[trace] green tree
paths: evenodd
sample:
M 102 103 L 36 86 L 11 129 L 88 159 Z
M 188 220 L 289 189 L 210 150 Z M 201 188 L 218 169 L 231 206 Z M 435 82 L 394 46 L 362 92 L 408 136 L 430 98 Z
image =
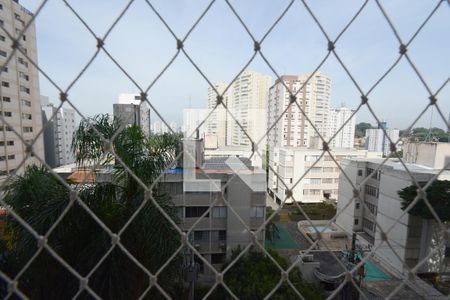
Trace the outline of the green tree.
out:
M 430 204 L 433 208 L 441 221 L 450 221 L 450 181 L 444 180 L 435 180 L 428 188 L 426 191 L 427 198 Z M 417 195 L 417 188 L 414 184 L 398 191 L 398 195 L 403 199 L 402 204 L 402 209 L 405 210 L 414 200 Z M 424 199 L 420 199 L 409 211 L 409 214 L 427 219 L 434 219 L 433 215 L 423 200 Z
M 280 271 L 270 258 L 263 253 L 254 249 L 250 249 L 247 253 L 242 256 L 225 274 L 224 281 L 234 294 L 239 296 L 239 299 L 263 299 L 277 285 L 281 278 Z M 289 274 L 289 279 L 305 299 L 324 299 L 318 288 L 303 281 L 298 270 L 294 268 Z M 284 282 L 270 299 L 300 299 L 288 283 Z M 269 249 L 269 253 L 285 271 L 288 266 L 287 261 L 276 252 Z M 231 299 L 231 297 L 225 290 L 221 290 L 213 294 L 213 299 Z M 242 250 L 238 246 L 232 253 L 230 260 L 224 264 L 223 269 L 227 268 L 230 262 L 236 258 Z
M 83 120 L 74 136 L 73 150 L 80 168 L 86 167 L 89 162 L 95 161 L 112 170 L 111 181 L 72 185 L 83 202 L 113 233 L 117 233 L 127 224 L 120 236 L 121 243 L 139 262 L 154 274 L 164 264 L 180 245 L 180 239 L 174 228 L 151 201 L 147 202 L 131 223 L 126 223 L 144 202 L 144 188 L 108 150 L 93 128 L 102 133 L 107 140 L 118 134 L 111 145 L 115 153 L 120 159 L 146 186 L 150 186 L 164 169 L 172 162 L 179 147 L 179 139 L 169 135 L 146 137 L 137 126 L 121 128 L 119 122 L 111 120 L 108 115 L 100 115 L 89 120 L 94 126 Z M 48 244 L 73 268 L 83 276 L 87 276 L 104 255 L 109 253 L 89 278 L 89 287 L 104 299 L 123 299 L 136 298 L 148 287 L 149 281 L 147 274 L 132 261 L 119 246 L 112 247 L 110 235 L 76 202 L 71 204 L 69 190 L 44 167 L 32 166 L 27 168 L 23 175 L 14 177 L 5 188 L 4 200 L 40 235 L 45 235 L 68 205 L 72 206 L 48 238 Z M 19 287 L 29 298 L 48 299 L 61 299 L 72 298 L 79 290 L 79 282 L 70 272 L 43 249 L 20 277 Z M 6 226 L 7 238 L 1 242 L 0 269 L 11 277 L 16 276 L 20 269 L 31 259 L 38 249 L 36 239 L 13 218 L 9 216 Z M 181 260 L 177 258 L 157 276 L 167 292 L 175 294 L 181 278 Z M 177 223 L 176 213 L 169 196 L 165 194 L 155 185 L 152 194 L 157 203 Z M 153 288 L 148 298 L 159 298 L 157 292 Z M 89 298 L 88 293 L 84 292 L 78 298 Z M 4 285 L 0 289 L 0 297 L 5 289 Z
M 358 123 L 355 128 L 355 137 L 360 138 L 365 137 L 365 133 L 367 129 L 369 129 L 373 128 L 371 124 L 370 123 L 362 122 L 360 123 Z

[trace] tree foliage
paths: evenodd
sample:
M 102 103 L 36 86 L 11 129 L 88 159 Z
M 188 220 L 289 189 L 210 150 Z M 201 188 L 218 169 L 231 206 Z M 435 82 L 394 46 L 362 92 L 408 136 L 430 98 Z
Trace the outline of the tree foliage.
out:
M 151 201 L 147 202 L 131 223 L 127 223 L 130 218 L 144 202 L 144 187 L 127 171 L 128 167 L 144 185 L 150 186 L 172 161 L 179 146 L 179 140 L 172 136 L 154 136 L 147 138 L 137 126 L 124 127 L 106 115 L 100 115 L 81 123 L 74 137 L 73 148 L 80 168 L 86 167 L 88 162 L 94 160 L 112 168 L 112 181 L 72 185 L 82 201 L 106 226 L 113 233 L 117 233 L 126 226 L 120 236 L 120 241 L 139 262 L 154 274 L 169 258 L 180 245 L 178 233 Z M 39 235 L 45 235 L 66 208 L 71 207 L 48 237 L 48 244 L 73 268 L 83 276 L 90 274 L 89 287 L 104 299 L 122 299 L 137 298 L 148 287 L 149 279 L 146 273 L 127 257 L 123 249 L 117 246 L 113 247 L 110 236 L 86 211 L 78 202 L 71 202 L 69 192 L 60 180 L 43 167 L 33 166 L 27 168 L 23 175 L 14 177 L 6 186 L 4 199 Z M 47 252 L 43 249 L 20 277 L 19 288 L 32 299 L 71 299 L 79 290 L 79 281 Z M 7 218 L 6 232 L 0 245 L 0 269 L 11 277 L 16 276 L 21 268 L 33 257 L 38 249 L 36 239 L 11 216 Z M 181 274 L 180 259 L 176 258 L 157 278 L 169 293 L 175 293 Z M 161 192 L 156 183 L 152 194 L 159 206 L 177 223 L 176 212 L 168 195 Z M 108 139 L 117 134 L 113 144 L 113 151 L 121 160 L 116 160 L 105 148 L 102 140 L 92 128 L 96 128 Z M 0 282 L 0 298 L 6 286 Z M 105 254 L 108 254 L 91 274 L 90 273 Z M 157 298 L 157 294 L 153 291 L 148 297 Z M 79 298 L 89 298 L 85 291 Z
M 235 295 L 239 295 L 239 299 L 264 299 L 281 280 L 281 276 L 280 271 L 270 258 L 263 253 L 254 249 L 250 249 L 247 253 L 240 257 L 238 261 L 225 273 L 224 280 L 227 285 Z M 316 287 L 307 283 L 302 280 L 298 270 L 294 268 L 289 274 L 289 279 L 305 299 L 322 299 L 324 298 Z M 285 281 L 270 299 L 300 299 L 295 292 Z M 268 250 L 269 253 L 278 264 L 286 271 L 288 265 L 287 261 L 276 252 L 272 250 Z M 242 250 L 238 247 L 232 251 L 231 258 L 224 264 L 223 269 L 226 269 L 229 264 L 239 255 Z M 213 295 L 215 299 L 227 299 L 231 298 L 227 291 L 222 290 Z
M 367 129 L 369 129 L 373 128 L 371 124 L 370 123 L 362 122 L 360 123 L 358 123 L 355 128 L 355 135 L 357 138 L 361 138 L 365 137 L 365 133 Z
M 435 180 L 428 188 L 426 191 L 426 195 L 429 202 L 437 214 L 441 221 L 450 221 L 450 181 L 444 180 Z M 403 199 L 402 204 L 402 209 L 405 210 L 414 200 L 418 194 L 416 185 L 411 185 L 398 191 L 398 195 Z M 419 199 L 419 201 L 409 210 L 409 214 L 427 219 L 434 219 L 433 215 L 426 204 L 423 199 Z
M 403 131 L 400 132 L 401 136 L 406 137 L 411 141 L 424 141 L 428 138 L 428 141 L 437 142 L 449 142 L 450 140 L 450 134 L 442 129 L 440 128 L 435 127 L 431 128 L 418 127 L 413 129 L 409 132 Z

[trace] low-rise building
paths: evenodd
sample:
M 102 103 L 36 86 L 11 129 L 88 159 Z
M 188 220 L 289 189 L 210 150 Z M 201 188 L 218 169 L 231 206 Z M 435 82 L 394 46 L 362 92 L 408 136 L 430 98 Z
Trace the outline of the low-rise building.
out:
M 186 143 L 190 143 L 192 156 L 183 155 L 184 168 L 173 169 L 166 172 L 161 180 L 161 188 L 170 195 L 178 211 L 178 215 L 181 221 L 180 225 L 183 231 L 191 231 L 190 239 L 195 247 L 207 261 L 219 269 L 226 258 L 231 254 L 231 250 L 239 246 L 244 247 L 253 241 L 251 235 L 246 229 L 247 226 L 251 231 L 255 231 L 265 222 L 266 192 L 266 174 L 260 169 L 251 167 L 249 159 L 230 157 L 213 157 L 205 160 L 203 154 L 203 141 L 198 139 L 183 142 L 186 152 Z M 200 266 L 200 272 L 207 276 L 214 274 L 204 266 L 202 261 L 197 259 Z M 264 229 L 256 236 L 259 242 L 264 246 Z M 206 213 L 211 205 L 213 209 Z
M 341 176 L 339 182 L 338 212 L 342 211 L 335 222 L 350 235 L 354 232 L 359 233 L 359 243 L 376 247 L 375 256 L 387 269 L 394 273 L 404 275 L 408 272 L 407 267 L 411 268 L 427 256 L 434 247 L 439 244 L 436 222 L 405 213 L 402 209 L 402 199 L 398 196 L 398 191 L 413 184 L 413 179 L 420 184 L 425 184 L 441 171 L 442 165 L 437 165 L 428 160 L 432 157 L 441 156 L 448 157 L 450 152 L 434 152 L 430 149 L 439 149 L 440 145 L 428 146 L 417 144 L 409 147 L 419 150 L 423 150 L 427 152 L 416 155 L 416 163 L 408 162 L 408 156 L 405 164 L 409 171 L 409 173 L 398 159 L 389 159 L 380 167 L 383 159 L 354 158 L 343 160 L 341 166 L 353 184 L 359 188 L 359 198 L 354 198 L 355 192 L 353 187 L 346 178 Z M 449 252 L 444 243 L 442 250 L 428 259 L 428 262 L 421 267 L 420 271 L 425 272 L 435 271 L 436 266 L 444 264 L 449 265 L 449 261 L 445 254 Z M 443 170 L 438 177 L 439 180 L 450 180 L 450 170 Z M 385 231 L 394 226 L 387 236 L 390 246 L 383 241 L 383 235 L 381 230 Z M 371 177 L 361 185 L 367 176 Z
M 341 171 L 336 163 L 331 156 L 326 153 L 322 156 L 323 150 L 298 147 L 275 147 L 273 153 L 269 153 L 269 163 L 270 165 L 268 177 L 268 188 L 274 199 L 279 204 L 283 202 L 292 203 L 293 199 L 291 198 L 286 199 L 286 189 L 291 190 L 293 198 L 298 202 L 307 203 L 316 203 L 321 202 L 327 199 L 333 200 L 337 200 L 339 179 Z M 368 152 L 367 150 L 343 149 L 333 149 L 332 154 L 338 163 L 345 158 L 381 157 L 381 153 Z M 304 178 L 297 184 L 297 180 Z

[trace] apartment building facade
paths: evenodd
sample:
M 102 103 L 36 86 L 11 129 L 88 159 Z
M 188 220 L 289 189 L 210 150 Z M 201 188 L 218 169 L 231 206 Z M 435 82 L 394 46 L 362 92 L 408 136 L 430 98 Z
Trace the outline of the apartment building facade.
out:
M 241 126 L 237 122 L 232 119 L 227 122 L 228 134 L 227 138 L 228 140 L 227 145 L 238 146 L 252 146 L 249 137 L 256 142 L 263 138 L 267 130 L 267 103 L 268 91 L 272 81 L 271 76 L 258 73 L 254 71 L 246 70 L 233 82 L 231 91 L 232 95 L 228 100 L 230 110 Z
M 44 160 L 44 148 L 42 135 L 37 137 L 42 127 L 38 71 L 27 59 L 24 55 L 16 51 L 9 63 L 1 70 L 0 103 L 0 110 L 3 120 L 0 125 L 0 182 L 12 171 L 22 172 L 27 166 L 40 163 L 36 156 Z M 19 36 L 24 27 L 32 19 L 32 13 L 15 1 L 0 1 L 0 24 L 14 39 L 18 39 L 22 51 L 26 53 L 29 58 L 36 62 L 37 58 L 36 34 L 35 23 L 31 24 L 23 34 Z M 0 65 L 4 64 L 12 51 L 11 46 L 13 42 L 3 30 L 0 34 Z M 20 163 L 27 157 L 26 145 L 19 136 L 27 143 L 31 143 L 35 140 L 33 147 L 33 151 L 21 167 Z
M 355 110 L 343 106 L 338 108 L 331 108 L 329 118 L 329 130 L 328 137 L 330 138 L 337 134 L 330 143 L 331 148 L 354 148 L 354 144 L 355 132 L 356 121 Z
M 208 262 L 218 269 L 225 260 L 231 254 L 231 250 L 239 246 L 244 247 L 252 242 L 252 237 L 246 228 L 255 231 L 265 222 L 266 186 L 266 176 L 263 170 L 251 167 L 248 160 L 238 160 L 248 167 L 236 176 L 232 166 L 236 161 L 228 161 L 229 157 L 214 157 L 204 161 L 202 140 L 185 141 L 183 148 L 190 148 L 192 156 L 184 155 L 184 168 L 170 170 L 166 172 L 161 180 L 161 189 L 169 194 L 177 208 L 182 230 L 187 232 L 191 230 L 190 239 L 194 246 Z M 200 266 L 200 273 L 207 276 L 214 274 L 203 263 L 200 259 L 196 259 Z M 264 230 L 257 235 L 257 240 L 264 246 Z M 211 205 L 213 206 L 210 212 L 203 216 Z
M 311 74 L 306 74 L 298 76 L 286 75 L 281 76 L 281 80 L 276 80 L 275 84 L 269 89 L 267 124 L 268 129 L 275 124 L 272 130 L 268 133 L 267 142 L 270 148 L 279 147 L 309 147 L 311 138 L 318 135 L 314 129 L 304 116 L 302 112 L 303 111 L 322 136 L 327 136 L 329 132 L 330 99 L 331 95 L 331 79 L 321 73 L 317 72 L 302 89 L 301 89 Z M 302 110 L 295 104 L 291 105 L 277 123 L 276 121 L 288 106 L 291 100 L 289 89 L 293 93 L 297 93 L 296 100 Z
M 138 94 L 119 94 L 118 104 L 113 104 L 113 112 L 114 118 L 121 120 L 124 124 L 129 125 L 134 125 L 139 126 L 146 135 L 150 135 L 151 130 L 150 119 L 150 109 L 147 103 L 141 101 L 141 96 Z
M 44 133 L 44 140 L 45 160 L 47 164 L 53 168 L 63 165 L 74 163 L 75 158 L 71 149 L 72 139 L 76 129 L 75 111 L 73 109 L 61 107 L 58 111 L 54 105 L 49 102 L 48 97 L 41 96 L 42 114 L 42 118 L 43 126 L 45 126 Z
M 217 140 L 217 147 L 224 147 L 227 143 L 227 123 L 228 115 L 224 106 L 221 104 L 217 106 L 217 94 L 222 95 L 227 87 L 227 83 L 221 81 L 214 84 L 214 90 L 212 87 L 208 87 L 208 97 L 207 102 L 208 114 L 212 111 L 208 118 L 206 122 L 206 134 L 213 137 Z M 223 100 L 222 100 L 225 105 L 228 105 L 229 94 L 228 92 L 223 95 Z
M 223 97 L 223 102 L 228 107 L 229 112 L 221 105 L 210 115 L 207 121 L 207 134 L 211 140 L 217 140 L 217 148 L 221 148 L 225 146 L 251 146 L 251 140 L 256 141 L 264 137 L 267 126 L 266 115 L 268 90 L 271 84 L 271 77 L 251 70 L 246 70 L 235 79 Z M 217 100 L 217 93 L 210 87 L 208 90 L 208 109 L 211 110 L 216 106 Z M 214 87 L 221 95 L 225 90 L 228 85 L 224 82 L 217 82 Z
M 406 275 L 408 271 L 403 262 L 410 268 L 414 267 L 417 263 L 426 257 L 434 247 L 440 243 L 436 222 L 407 214 L 401 209 L 402 201 L 397 192 L 408 186 L 413 185 L 413 181 L 401 162 L 396 159 L 390 159 L 377 171 L 383 159 L 368 159 L 362 158 L 345 160 L 340 164 L 354 185 L 359 186 L 359 198 L 354 198 L 353 186 L 345 179 L 341 177 L 339 181 L 338 211 L 342 211 L 335 223 L 350 235 L 354 232 L 357 232 L 359 244 L 378 247 L 375 256 L 385 268 L 398 275 Z M 413 163 L 406 163 L 407 167 L 416 181 L 421 184 L 426 183 L 440 171 L 425 165 Z M 418 272 L 435 272 L 439 265 L 449 265 L 449 258 L 445 256 L 449 245 L 444 243 L 441 249 L 420 268 Z M 388 235 L 389 242 L 394 251 L 384 242 L 381 230 L 386 231 L 394 225 L 393 229 Z M 446 170 L 439 175 L 438 180 L 450 180 L 450 171 Z M 371 177 L 361 187 L 361 183 L 367 176 Z M 394 224 L 398 218 L 399 222 Z
M 399 138 L 399 129 L 391 129 L 387 128 L 386 123 L 381 123 L 379 128 L 371 129 L 367 129 L 365 137 L 366 145 L 366 149 L 369 151 L 378 152 L 382 152 L 387 157 L 390 153 L 390 139 L 395 143 Z
M 269 169 L 268 180 L 268 188 L 274 199 L 278 204 L 284 203 L 293 203 L 293 199 L 287 197 L 287 189 L 291 190 L 293 198 L 298 202 L 307 203 L 317 203 L 326 200 L 337 201 L 338 197 L 339 179 L 341 176 L 341 171 L 330 155 L 326 154 L 322 155 L 323 151 L 316 149 L 310 149 L 302 147 L 275 147 L 270 157 L 269 163 L 273 169 Z M 349 158 L 368 157 L 381 157 L 381 153 L 370 153 L 366 150 L 344 149 L 333 149 L 332 153 L 338 164 L 344 159 Z M 302 180 L 295 186 L 296 182 L 304 176 Z

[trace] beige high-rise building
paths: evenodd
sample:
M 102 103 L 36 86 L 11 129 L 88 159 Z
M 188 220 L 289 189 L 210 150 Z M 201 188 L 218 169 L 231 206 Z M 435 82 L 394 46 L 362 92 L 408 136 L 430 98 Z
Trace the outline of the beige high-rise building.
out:
M 226 110 L 223 105 L 219 105 L 211 114 L 208 118 L 206 122 L 206 135 L 213 137 L 217 142 L 217 147 L 222 147 L 226 145 L 227 141 L 227 114 Z M 214 84 L 215 90 L 209 86 L 208 91 L 208 113 L 216 107 L 217 99 L 217 93 L 222 94 L 225 90 L 228 85 L 224 82 L 218 82 Z M 228 93 L 223 96 L 223 102 L 228 106 Z
M 317 136 L 317 133 L 305 117 L 299 108 L 296 104 L 290 106 L 278 122 L 276 121 L 288 106 L 290 102 L 290 94 L 288 88 L 294 93 L 298 91 L 309 77 L 310 73 L 298 76 L 286 75 L 280 77 L 284 81 L 277 80 L 274 85 L 270 88 L 269 93 L 267 121 L 268 128 L 276 122 L 275 126 L 270 131 L 268 135 L 267 141 L 270 148 L 287 146 L 298 147 L 309 147 L 313 137 Z M 332 80 L 318 71 L 309 81 L 304 88 L 300 90 L 296 96 L 296 101 L 320 134 L 323 136 L 327 136 L 329 132 L 329 122 L 331 81 Z
M 265 135 L 267 126 L 266 115 L 267 117 L 267 104 L 268 90 L 271 84 L 271 77 L 254 71 L 247 70 L 238 76 L 224 95 L 223 100 L 229 111 L 229 113 L 223 106 L 219 106 L 210 116 L 207 123 L 207 140 L 213 140 L 218 142 L 211 143 L 207 143 L 207 148 L 213 143 L 218 149 L 227 146 L 251 146 L 251 142 L 248 136 L 256 143 Z M 217 101 L 217 95 L 213 89 L 209 87 L 208 92 L 208 109 L 213 109 Z M 214 86 L 219 93 L 223 93 L 227 86 L 226 82 L 218 82 Z
M 19 166 L 26 156 L 26 146 L 17 135 L 20 135 L 27 143 L 31 143 L 42 129 L 42 125 L 38 71 L 20 52 L 17 51 L 0 74 L 1 81 L 0 90 L 0 109 L 3 119 L 0 117 L 0 182 L 4 180 L 9 173 L 15 170 L 22 173 L 26 166 L 39 163 L 36 156 L 44 160 L 44 148 L 42 135 L 39 136 L 33 146 L 34 154 L 28 158 L 22 166 Z M 1 1 L 0 6 L 0 23 L 15 39 L 32 17 L 32 13 L 14 1 Z M 34 22 L 19 39 L 20 46 L 35 63 L 37 61 L 36 32 Z M 4 64 L 12 51 L 11 47 L 12 41 L 4 32 L 0 30 L 0 66 Z
M 265 135 L 267 126 L 266 115 L 267 117 L 267 101 L 268 93 L 272 80 L 270 76 L 262 74 L 252 71 L 246 70 L 232 83 L 231 96 L 228 100 L 230 110 L 241 126 L 232 118 L 228 116 L 227 129 L 228 145 L 237 146 L 252 146 L 249 137 L 256 143 Z

